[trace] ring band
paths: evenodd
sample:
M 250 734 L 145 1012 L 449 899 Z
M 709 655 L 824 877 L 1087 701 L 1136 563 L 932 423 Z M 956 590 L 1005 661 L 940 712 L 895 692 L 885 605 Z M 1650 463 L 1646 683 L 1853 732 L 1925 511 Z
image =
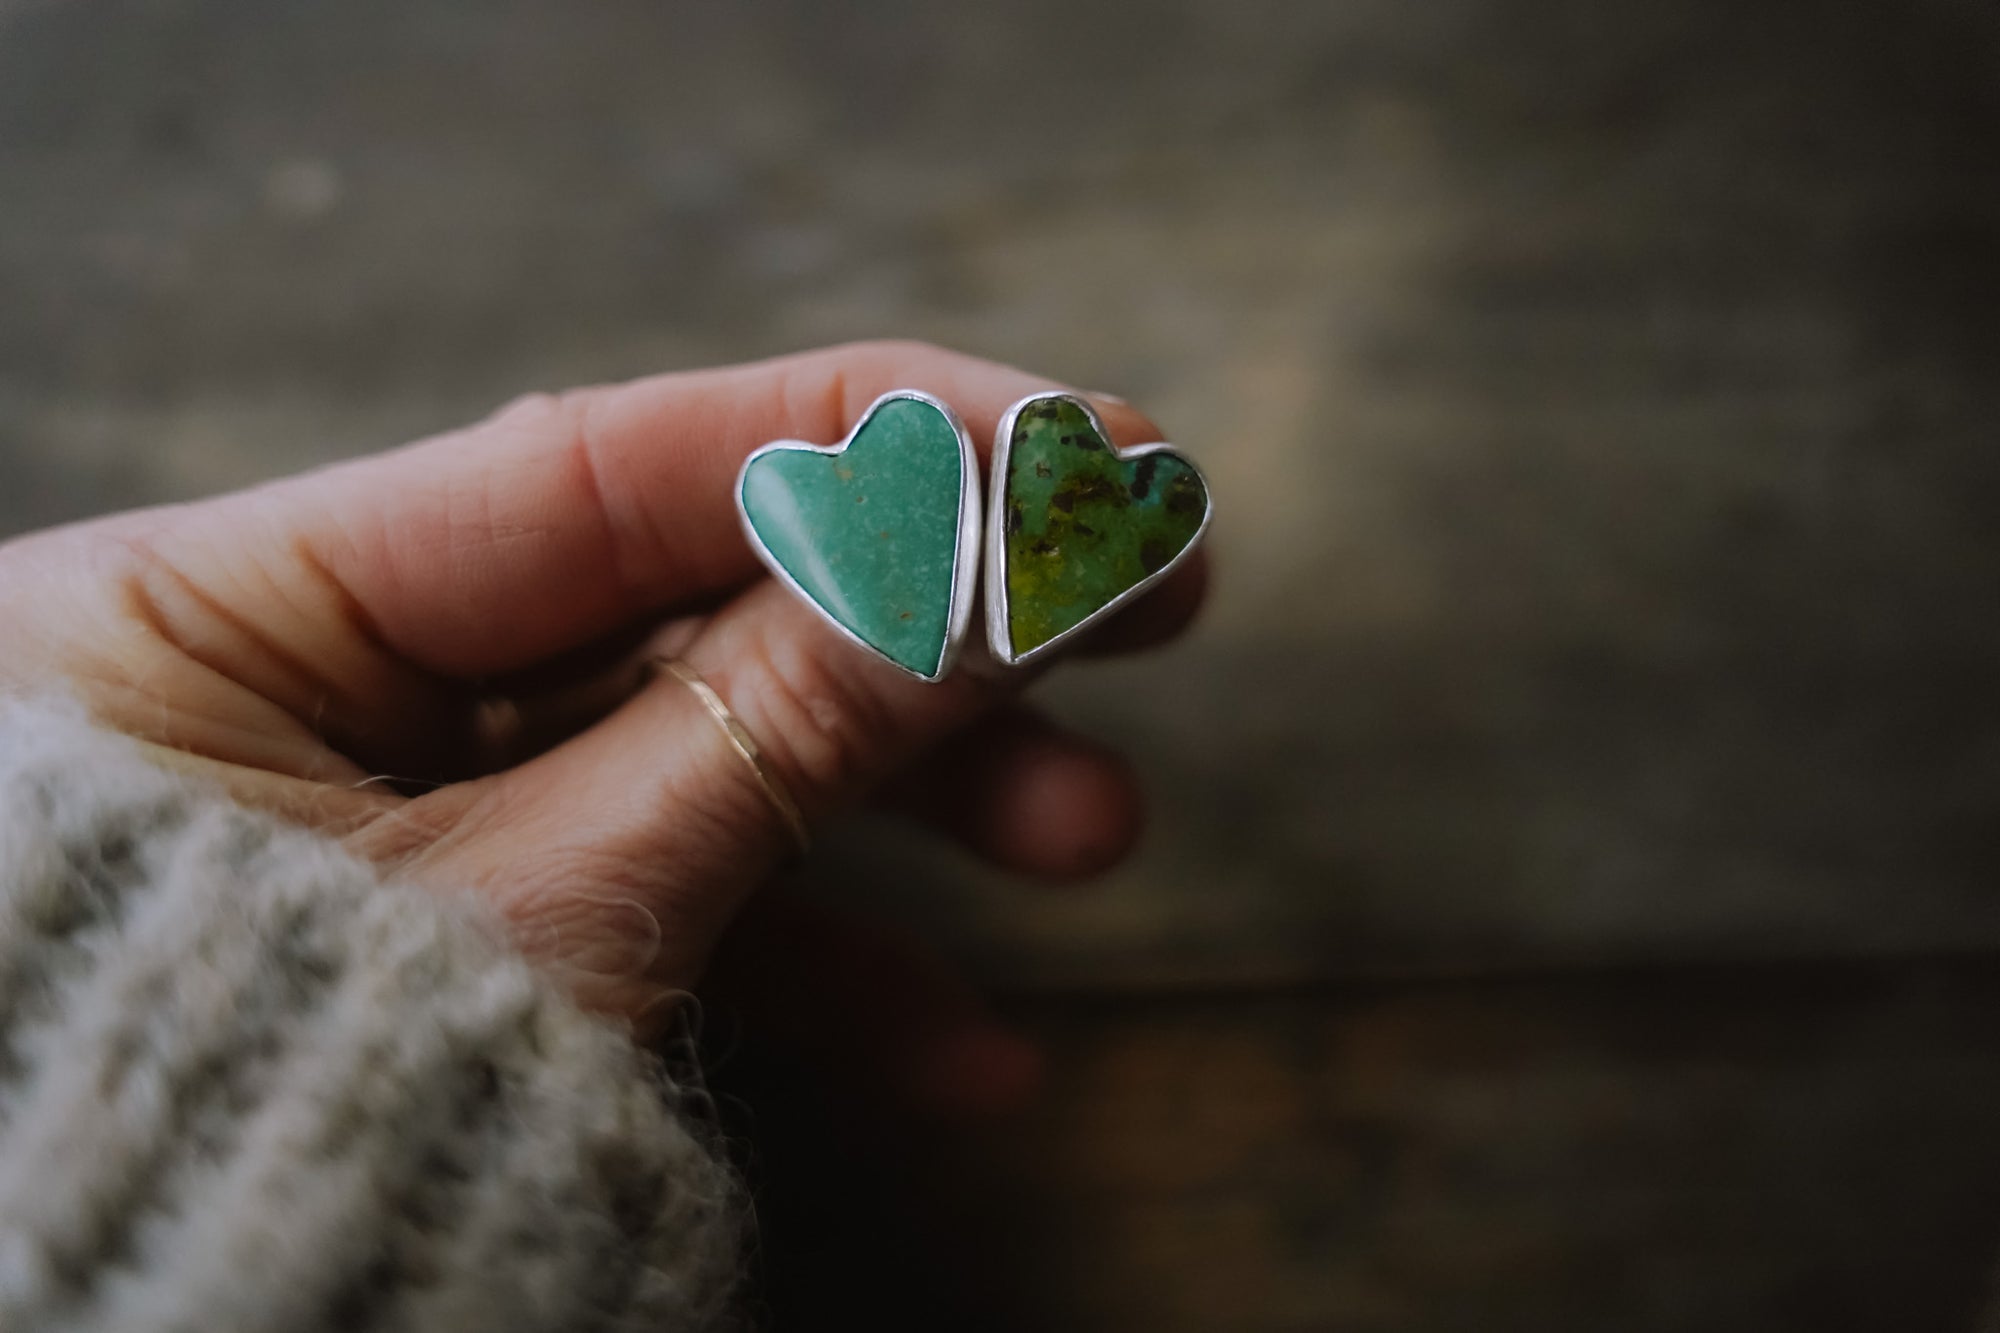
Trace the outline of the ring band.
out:
M 732 747 L 749 765 L 770 804 L 791 836 L 798 854 L 802 856 L 810 850 L 810 833 L 801 809 L 782 781 L 766 761 L 753 737 L 712 686 L 690 665 L 678 657 L 658 656 L 649 659 L 649 665 L 670 674 L 694 695 L 721 727 Z

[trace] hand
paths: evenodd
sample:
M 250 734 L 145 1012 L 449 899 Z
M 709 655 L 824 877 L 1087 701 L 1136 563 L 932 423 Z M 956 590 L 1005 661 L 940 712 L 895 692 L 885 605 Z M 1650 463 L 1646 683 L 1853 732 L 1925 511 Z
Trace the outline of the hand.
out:
M 768 439 L 838 440 L 880 392 L 915 386 L 954 404 L 983 450 L 1007 404 L 1052 382 L 926 346 L 887 342 L 522 400 L 470 429 L 250 491 L 75 525 L 0 545 L 0 689 L 76 694 L 100 721 L 143 740 L 164 760 L 218 777 L 240 799 L 315 824 L 410 882 L 489 895 L 527 950 L 561 974 L 585 1004 L 647 1025 L 660 1021 L 666 999 L 694 982 L 726 922 L 788 852 L 787 834 L 751 773 L 689 691 L 669 678 L 641 685 L 645 651 L 666 647 L 703 673 L 747 727 L 812 820 L 892 782 L 906 806 L 999 864 L 1054 877 L 1104 868 L 1136 835 L 1138 801 L 1123 763 L 1010 702 L 1007 687 L 965 670 L 935 686 L 910 680 L 845 643 L 760 569 L 739 530 L 730 493 L 741 458 Z M 1084 651 L 1135 648 L 1171 635 L 1193 614 L 1204 576 L 1198 559 L 1107 626 Z M 1100 402 L 1107 426 L 1122 445 L 1160 438 L 1155 427 L 1121 403 Z

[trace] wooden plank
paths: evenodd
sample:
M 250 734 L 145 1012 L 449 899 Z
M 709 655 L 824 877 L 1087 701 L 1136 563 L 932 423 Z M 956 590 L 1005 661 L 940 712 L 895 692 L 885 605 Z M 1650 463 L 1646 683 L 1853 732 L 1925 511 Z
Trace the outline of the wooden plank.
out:
M 1212 996 L 1179 1001 L 1045 1000 L 1023 1011 L 1054 1053 L 1051 1095 L 1025 1120 L 974 1131 L 922 1130 L 841 1101 L 751 1036 L 719 1073 L 725 1098 L 748 1098 L 766 1238 L 766 1298 L 779 1327 L 1000 1329 L 1411 1333 L 1455 1329 L 1646 1333 L 1902 1333 L 1973 1328 L 2000 1236 L 2000 1071 L 1992 1050 L 2000 983 L 1985 969 L 1913 968 L 1666 974 L 1449 987 L 1391 987 L 1292 997 Z

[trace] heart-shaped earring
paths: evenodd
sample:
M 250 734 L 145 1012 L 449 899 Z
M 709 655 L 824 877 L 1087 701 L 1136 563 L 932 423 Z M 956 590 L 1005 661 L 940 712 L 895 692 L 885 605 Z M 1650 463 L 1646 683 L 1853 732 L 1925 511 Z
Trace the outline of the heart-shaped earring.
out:
M 1022 664 L 1064 642 L 1163 579 L 1192 549 L 1210 521 L 1209 489 L 1196 466 L 1165 443 L 1116 450 L 1090 404 L 1071 394 L 1033 394 L 1010 408 L 1000 423 L 993 450 L 985 560 L 988 639 L 994 658 L 1008 665 Z
M 980 526 L 980 490 L 975 454 L 964 426 L 949 406 L 923 393 L 901 389 L 875 399 L 844 440 L 830 447 L 789 440 L 770 443 L 749 454 L 737 478 L 736 501 L 745 532 L 763 562 L 842 634 L 907 673 L 932 682 L 950 671 L 969 624 Z

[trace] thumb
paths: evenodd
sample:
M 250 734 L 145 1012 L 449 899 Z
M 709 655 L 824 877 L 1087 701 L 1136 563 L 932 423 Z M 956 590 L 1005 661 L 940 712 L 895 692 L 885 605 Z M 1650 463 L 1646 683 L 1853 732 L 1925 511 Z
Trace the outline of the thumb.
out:
M 489 896 L 509 920 L 522 947 L 562 975 L 587 1006 L 645 1021 L 661 1014 L 664 998 L 693 984 L 723 929 L 744 900 L 793 851 L 793 833 L 759 776 L 703 702 L 681 680 L 661 672 L 618 710 L 569 741 L 510 770 L 423 796 L 355 834 L 358 850 L 420 882 L 471 887 Z M 677 655 L 706 680 L 755 742 L 771 772 L 811 822 L 861 797 L 897 767 L 999 701 L 1001 687 L 963 672 L 936 684 L 917 681 L 849 645 L 782 587 L 767 580 L 753 586 L 705 621 L 678 634 Z

